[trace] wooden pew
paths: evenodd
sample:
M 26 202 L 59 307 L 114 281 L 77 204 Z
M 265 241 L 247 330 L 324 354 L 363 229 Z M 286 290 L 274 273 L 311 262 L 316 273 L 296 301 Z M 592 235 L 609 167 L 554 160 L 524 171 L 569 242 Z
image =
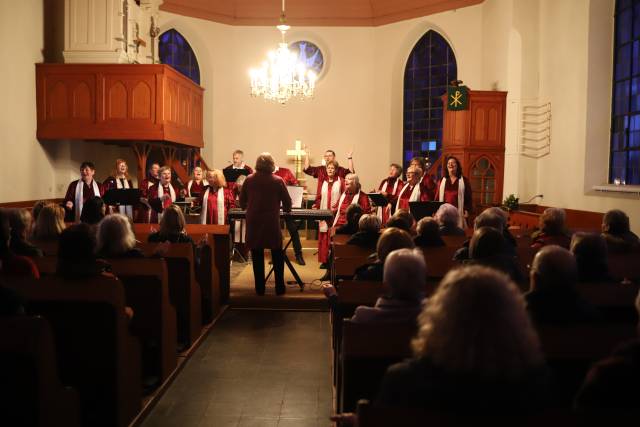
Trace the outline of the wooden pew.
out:
M 168 271 L 170 302 L 175 306 L 178 327 L 177 332 L 178 342 L 188 347 L 192 345 L 200 335 L 202 327 L 201 304 L 201 291 L 195 279 L 193 244 L 189 243 L 178 243 L 169 245 L 169 250 L 164 256 Z M 155 253 L 159 244 L 155 243 L 140 244 L 141 250 L 148 256 Z
M 638 319 L 638 314 L 635 305 L 635 300 L 640 290 L 640 285 L 636 284 L 624 284 L 609 282 L 604 283 L 580 283 L 577 287 L 580 294 L 603 314 L 606 321 L 611 322 L 618 322 L 635 323 Z
M 76 390 L 62 385 L 59 379 L 54 341 L 50 326 L 43 317 L 16 316 L 12 317 L 0 318 L 0 382 L 0 412 L 3 425 L 12 426 L 57 426 L 80 427 L 80 412 L 79 399 Z
M 427 267 L 427 275 L 429 279 L 438 281 L 452 268 L 457 265 L 455 261 L 452 260 L 455 253 L 460 247 L 448 246 L 443 247 L 431 247 L 422 249 Z
M 38 269 L 41 276 L 52 275 L 56 273 L 57 263 L 57 256 L 44 256 L 42 257 L 38 257 L 32 258 Z
M 335 283 L 337 279 L 351 279 L 354 275 L 357 268 L 370 262 L 369 256 L 375 252 L 370 249 L 364 248 L 355 245 L 337 244 L 333 244 L 333 251 L 332 276 L 332 282 Z
M 351 412 L 355 410 L 357 401 L 362 398 L 372 399 L 377 392 L 383 376 L 389 366 L 411 356 L 410 343 L 416 331 L 416 324 L 395 324 L 383 325 L 379 324 L 371 325 L 353 323 L 345 318 L 343 325 L 342 340 L 340 352 L 340 366 L 338 382 L 339 395 L 338 410 L 342 412 Z
M 157 376 L 161 383 L 167 379 L 177 366 L 177 331 L 176 310 L 170 302 L 167 266 L 164 259 L 156 258 L 130 258 L 126 259 L 108 259 L 114 274 L 122 281 L 126 297 L 126 302 L 134 311 L 134 316 L 131 322 L 130 329 L 141 341 L 143 366 L 143 373 L 147 376 Z
M 40 315 L 48 320 L 53 329 L 60 378 L 63 383 L 74 387 L 80 395 L 82 425 L 126 427 L 141 409 L 140 349 L 137 339 L 131 336 L 128 329 L 128 319 L 125 314 L 125 297 L 122 283 L 116 279 L 100 276 L 91 279 L 66 280 L 55 277 L 43 277 L 39 280 L 25 279 L 13 279 L 6 284 L 27 299 L 27 313 Z
M 37 247 L 42 250 L 45 256 L 57 256 L 58 252 L 58 240 L 52 241 L 41 241 L 35 240 L 31 242 Z

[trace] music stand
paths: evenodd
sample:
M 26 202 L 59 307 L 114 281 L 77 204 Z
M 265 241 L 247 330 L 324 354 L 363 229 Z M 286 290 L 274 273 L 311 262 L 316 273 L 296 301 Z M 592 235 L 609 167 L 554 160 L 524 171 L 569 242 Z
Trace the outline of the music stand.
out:
M 386 197 L 384 196 L 380 193 L 367 193 L 367 195 L 371 201 L 374 206 L 384 207 L 389 203 Z
M 104 203 L 108 205 L 118 206 L 121 205 L 137 205 L 140 201 L 140 195 L 141 193 L 139 189 L 110 189 L 104 194 L 103 199 Z
M 248 170 L 243 168 L 241 169 L 234 169 L 232 168 L 226 169 L 227 168 L 223 169 L 223 174 L 227 182 L 233 182 L 235 183 L 240 176 L 246 176 L 250 175 Z
M 429 201 L 421 202 L 409 202 L 410 213 L 412 214 L 416 222 L 423 218 L 428 216 L 432 216 L 439 208 L 445 202 L 435 201 Z

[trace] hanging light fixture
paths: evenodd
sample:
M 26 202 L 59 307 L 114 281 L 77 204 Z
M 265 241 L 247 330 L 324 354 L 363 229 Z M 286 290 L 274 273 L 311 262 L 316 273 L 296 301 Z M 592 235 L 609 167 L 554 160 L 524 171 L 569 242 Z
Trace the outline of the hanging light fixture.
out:
M 280 24 L 276 27 L 281 33 L 282 40 L 275 51 L 269 51 L 267 58 L 262 64 L 261 68 L 250 70 L 251 84 L 251 95 L 284 104 L 291 98 L 305 99 L 313 96 L 317 77 L 315 73 L 307 68 L 298 58 L 296 53 L 290 51 L 285 40 L 285 34 L 291 27 L 286 24 L 285 7 L 285 0 L 282 0 L 282 9 L 280 17 Z

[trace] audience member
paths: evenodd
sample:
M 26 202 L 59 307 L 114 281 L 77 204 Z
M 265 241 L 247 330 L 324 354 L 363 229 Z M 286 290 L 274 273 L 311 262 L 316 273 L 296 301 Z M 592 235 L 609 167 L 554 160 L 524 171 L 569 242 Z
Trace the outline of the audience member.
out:
M 571 240 L 566 231 L 565 224 L 566 214 L 564 209 L 550 207 L 544 210 L 544 211 L 539 218 L 539 230 L 535 232 L 531 235 L 532 241 L 531 248 L 539 249 L 546 245 L 557 245 L 569 250 Z
M 366 214 L 361 216 L 357 226 L 359 231 L 352 235 L 346 243 L 349 244 L 372 249 L 372 251 L 376 249 L 378 239 L 381 226 L 381 220 L 374 214 Z
M 607 247 L 605 239 L 600 234 L 579 232 L 573 235 L 570 247 L 577 263 L 579 282 L 604 282 L 611 281 L 608 270 L 607 253 Z
M 502 233 L 494 228 L 490 227 L 481 227 L 475 230 L 470 242 L 469 249 L 469 259 L 465 261 L 469 264 L 480 265 L 493 268 L 507 274 L 513 281 L 518 283 L 524 281 L 517 260 L 515 256 L 505 251 L 506 243 Z
M 43 252 L 28 241 L 32 227 L 32 219 L 31 212 L 27 209 L 12 209 L 9 216 L 11 231 L 10 250 L 17 255 L 21 255 L 31 257 L 39 257 L 43 256 Z
M 417 235 L 414 239 L 414 242 L 417 247 L 437 247 L 446 246 L 440 235 L 438 222 L 433 217 L 423 217 L 417 224 Z
M 501 208 L 488 208 L 478 215 L 474 221 L 474 230 L 477 230 L 482 227 L 488 227 L 493 228 L 502 233 L 506 243 L 503 246 L 503 251 L 507 254 L 515 256 L 516 241 L 508 230 L 506 213 Z M 456 260 L 461 261 L 469 258 L 469 249 L 470 239 L 467 239 L 459 250 L 454 254 L 453 259 Z
M 163 213 L 159 226 L 159 231 L 156 232 L 149 235 L 148 242 L 153 243 L 161 242 L 180 243 L 194 243 L 192 238 L 186 233 L 185 226 L 185 219 L 181 209 L 176 205 L 170 205 Z
M 64 217 L 64 210 L 61 206 L 53 204 L 46 204 L 41 210 L 38 216 L 34 230 L 33 235 L 34 240 L 44 242 L 57 241 L 60 235 L 65 228 Z
M 629 218 L 626 213 L 617 209 L 608 211 L 604 214 L 602 224 L 602 235 L 606 242 L 609 253 L 623 253 L 640 251 L 640 240 L 637 235 L 630 230 L 630 223 Z
M 99 223 L 105 216 L 106 212 L 106 206 L 102 198 L 98 197 L 92 197 L 84 203 L 80 217 L 80 221 L 87 224 L 91 225 L 95 225 Z
M 105 261 L 97 259 L 95 252 L 95 234 L 93 228 L 89 224 L 83 223 L 79 223 L 71 226 L 64 230 L 60 236 L 59 241 L 58 261 L 56 273 L 60 276 L 67 279 L 82 279 L 100 275 L 111 276 L 107 271 L 109 267 Z
M 40 275 L 37 267 L 31 258 L 13 253 L 10 247 L 11 235 L 11 231 L 9 218 L 10 214 L 8 210 L 4 209 L 0 209 L 0 274 L 7 276 L 32 277 L 38 279 Z
M 31 211 L 33 224 L 35 224 L 40 213 L 43 207 L 50 203 L 51 202 L 49 202 L 45 200 L 38 200 L 33 206 Z
M 534 258 L 530 271 L 530 290 L 525 295 L 528 312 L 535 323 L 566 323 L 590 321 L 596 320 L 600 318 L 598 310 L 581 297 L 576 288 L 578 277 L 578 271 L 576 261 L 573 255 L 566 249 L 556 245 L 547 245 L 538 251 Z
M 386 406 L 410 407 L 458 413 L 461 408 L 472 413 L 484 412 L 497 413 L 511 412 L 519 414 L 543 407 L 547 390 L 548 376 L 536 333 L 526 312 L 523 297 L 506 275 L 485 267 L 471 266 L 450 271 L 444 278 L 418 318 L 419 331 L 413 342 L 414 358 L 390 367 L 383 379 L 377 403 Z
M 378 298 L 374 307 L 362 306 L 357 307 L 351 321 L 359 323 L 415 323 L 416 319 L 422 308 L 427 269 L 423 254 L 418 249 L 398 249 L 390 253 L 386 258 L 384 264 L 384 281 L 390 288 L 389 295 Z
M 439 225 L 441 236 L 465 236 L 465 231 L 459 227 L 459 213 L 456 207 L 448 203 L 443 203 L 438 209 L 435 214 L 435 218 Z
M 128 217 L 119 213 L 106 216 L 98 225 L 96 236 L 97 243 L 96 250 L 99 258 L 139 258 L 144 256 L 140 249 L 136 248 L 136 240 Z
M 381 234 L 376 247 L 376 259 L 371 263 L 365 264 L 357 268 L 354 276 L 354 280 L 369 281 L 383 281 L 383 269 L 385 260 L 389 253 L 395 250 L 405 248 L 413 249 L 415 246 L 411 237 L 407 232 L 398 228 L 388 228 Z
M 346 223 L 336 227 L 335 234 L 345 234 L 350 235 L 355 234 L 358 230 L 359 221 L 363 213 L 362 207 L 357 204 L 350 204 L 346 209 L 345 213 L 347 222 Z

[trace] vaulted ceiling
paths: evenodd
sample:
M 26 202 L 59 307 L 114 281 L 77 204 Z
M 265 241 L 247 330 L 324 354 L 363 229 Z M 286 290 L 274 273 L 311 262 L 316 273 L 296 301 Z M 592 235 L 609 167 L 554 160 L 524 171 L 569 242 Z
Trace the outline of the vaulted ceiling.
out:
M 292 25 L 301 26 L 377 26 L 391 23 L 482 3 L 483 0 L 287 0 L 286 5 L 287 22 Z M 232 25 L 276 25 L 280 14 L 282 0 L 164 0 L 160 10 Z

